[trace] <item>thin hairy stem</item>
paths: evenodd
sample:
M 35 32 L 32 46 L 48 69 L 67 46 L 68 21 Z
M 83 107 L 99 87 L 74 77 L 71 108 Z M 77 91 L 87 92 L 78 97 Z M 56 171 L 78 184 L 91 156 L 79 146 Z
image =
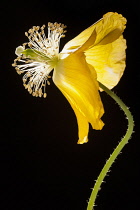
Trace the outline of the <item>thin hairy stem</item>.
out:
M 103 84 L 99 83 L 100 87 L 116 101 L 120 107 L 124 112 L 128 120 L 128 128 L 126 133 L 124 137 L 123 137 L 118 145 L 110 156 L 100 173 L 97 179 L 93 189 L 88 203 L 87 210 L 93 210 L 94 206 L 95 206 L 95 202 L 98 192 L 100 189 L 102 183 L 109 170 L 112 165 L 114 161 L 117 157 L 123 148 L 128 142 L 133 132 L 134 125 L 133 116 L 132 117 L 131 113 L 128 108 L 122 101 L 119 97 L 106 87 Z

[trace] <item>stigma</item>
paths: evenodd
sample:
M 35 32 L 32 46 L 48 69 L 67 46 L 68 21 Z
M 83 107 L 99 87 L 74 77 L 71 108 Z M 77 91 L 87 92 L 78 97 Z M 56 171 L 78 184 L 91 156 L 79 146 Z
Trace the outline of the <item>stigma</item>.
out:
M 47 95 L 46 90 L 46 84 L 50 84 L 49 80 L 47 80 L 51 77 L 49 75 L 50 73 L 57 64 L 59 60 L 59 52 L 60 38 L 65 37 L 66 27 L 64 24 L 59 23 L 54 23 L 54 24 L 49 22 L 48 25 L 48 35 L 47 39 L 44 31 L 45 27 L 45 24 L 41 27 L 37 26 L 33 26 L 28 32 L 25 32 L 25 34 L 28 38 L 30 42 L 25 43 L 21 46 L 17 47 L 15 52 L 18 57 L 15 59 L 13 64 L 12 65 L 16 70 L 18 74 L 20 74 L 24 73 L 23 80 L 23 84 L 30 94 L 37 97 L 42 97 L 43 95 L 44 99 Z

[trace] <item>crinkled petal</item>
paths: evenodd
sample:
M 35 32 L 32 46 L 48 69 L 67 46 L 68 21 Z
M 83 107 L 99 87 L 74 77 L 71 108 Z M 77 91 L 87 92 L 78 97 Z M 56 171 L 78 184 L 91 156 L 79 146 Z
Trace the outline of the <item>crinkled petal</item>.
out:
M 122 38 L 124 37 L 122 36 L 120 36 L 117 40 L 111 43 L 103 45 L 97 45 L 90 49 L 85 52 L 86 58 L 87 63 L 88 63 L 94 67 L 97 74 L 97 80 L 103 84 L 110 89 L 114 87 L 118 83 L 120 79 L 123 74 L 125 67 L 125 61 L 126 55 L 125 51 L 126 47 L 126 40 Z
M 54 70 L 53 76 L 53 80 L 56 85 L 61 91 L 67 99 L 72 107 L 76 115 L 78 123 L 79 131 L 79 143 L 87 142 L 88 130 L 88 123 L 92 123 L 91 124 L 94 129 L 102 129 L 103 125 L 103 123 L 100 119 L 104 112 L 103 106 L 98 92 L 99 87 L 98 84 L 96 76 L 96 73 L 91 66 L 90 69 L 86 62 L 84 53 L 80 52 L 78 53 L 73 53 L 64 59 L 59 60 L 58 64 L 57 65 Z M 92 68 L 92 74 L 91 72 L 91 68 Z
M 105 44 L 115 41 L 123 32 L 125 28 L 126 20 L 121 14 L 110 12 L 109 12 L 105 14 L 102 19 L 101 19 L 94 24 L 90 26 L 90 27 L 86 29 L 73 39 L 66 44 L 63 49 L 62 52 L 63 53 L 69 52 L 73 50 L 73 49 L 77 49 L 85 43 L 89 38 L 92 34 L 95 29 L 97 35 L 96 40 L 92 44 L 96 45 L 100 43 Z
M 117 13 L 110 12 L 106 14 L 103 17 L 102 21 L 96 24 L 96 31 L 97 35 L 96 40 L 94 44 L 94 45 L 101 44 L 99 45 L 104 45 L 110 43 L 111 43 L 117 39 L 121 36 L 123 32 L 126 27 L 126 20 L 122 15 Z

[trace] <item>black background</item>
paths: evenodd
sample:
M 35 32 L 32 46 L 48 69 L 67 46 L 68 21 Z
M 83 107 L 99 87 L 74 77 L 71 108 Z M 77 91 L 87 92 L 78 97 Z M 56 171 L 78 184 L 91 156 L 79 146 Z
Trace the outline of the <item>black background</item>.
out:
M 140 39 L 139 32 L 140 22 L 138 1 L 107 1 L 103 0 L 85 1 L 46 1 L 41 0 L 37 2 L 33 1 L 5 1 L 0 4 L 0 23 L 1 35 L 0 64 L 1 106 L 0 113 L 1 117 L 0 148 L 1 161 L 0 166 L 0 186 L 1 196 L 0 209 L 5 210 L 9 209 L 28 210 L 54 210 L 58 209 L 65 210 L 85 210 L 91 190 L 98 175 L 106 160 L 124 134 L 127 127 L 127 122 L 122 111 L 121 112 L 116 103 L 105 93 L 101 93 L 101 97 L 104 105 L 105 111 L 103 118 L 105 125 L 102 131 L 95 131 L 90 128 L 89 137 L 89 143 L 82 145 L 77 145 L 77 128 L 76 119 L 72 109 L 64 97 L 52 82 L 47 91 L 48 94 L 47 99 L 32 97 L 23 87 L 21 78 L 11 65 L 16 57 L 14 52 L 16 47 L 27 41 L 24 32 L 34 25 L 42 25 L 51 22 L 61 22 L 68 26 L 66 37 L 61 40 L 61 50 L 65 43 L 77 35 L 83 30 L 101 18 L 103 14 L 110 11 L 120 13 L 127 18 L 128 22 L 124 35 L 127 40 L 127 66 L 124 74 L 119 84 L 114 88 L 114 92 L 126 103 L 134 115 L 135 123 L 135 132 L 129 144 L 123 149 L 123 153 L 118 157 L 103 185 L 96 202 L 95 210 L 110 210 L 139 209 L 139 163 L 139 108 L 140 59 L 139 57 Z

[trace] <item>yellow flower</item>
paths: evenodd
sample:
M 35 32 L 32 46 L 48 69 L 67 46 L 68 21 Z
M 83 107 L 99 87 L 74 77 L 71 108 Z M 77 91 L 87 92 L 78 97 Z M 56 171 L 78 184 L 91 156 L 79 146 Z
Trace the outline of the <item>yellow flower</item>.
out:
M 61 52 L 59 54 L 59 48 L 60 38 L 65 36 L 65 27 L 63 24 L 53 23 L 48 23 L 48 38 L 46 38 L 44 31 L 45 26 L 44 25 L 40 28 L 35 26 L 24 34 L 29 38 L 29 42 L 24 44 L 16 49 L 16 53 L 18 56 L 15 60 L 13 65 L 19 74 L 24 73 L 23 80 L 24 86 L 33 96 L 46 97 L 46 81 L 49 85 L 49 74 L 54 68 L 53 75 L 53 81 L 69 102 L 77 118 L 79 138 L 78 143 L 82 144 L 88 141 L 89 122 L 92 125 L 93 129 L 101 130 L 104 124 L 101 119 L 104 112 L 104 109 L 100 98 L 98 81 L 100 82 L 110 89 L 114 87 L 119 81 L 125 68 L 125 56 L 126 42 L 122 34 L 125 28 L 126 20 L 121 14 L 110 12 L 103 16 L 103 18 L 82 32 L 77 36 L 66 44 Z M 30 47 L 25 49 L 26 44 Z

